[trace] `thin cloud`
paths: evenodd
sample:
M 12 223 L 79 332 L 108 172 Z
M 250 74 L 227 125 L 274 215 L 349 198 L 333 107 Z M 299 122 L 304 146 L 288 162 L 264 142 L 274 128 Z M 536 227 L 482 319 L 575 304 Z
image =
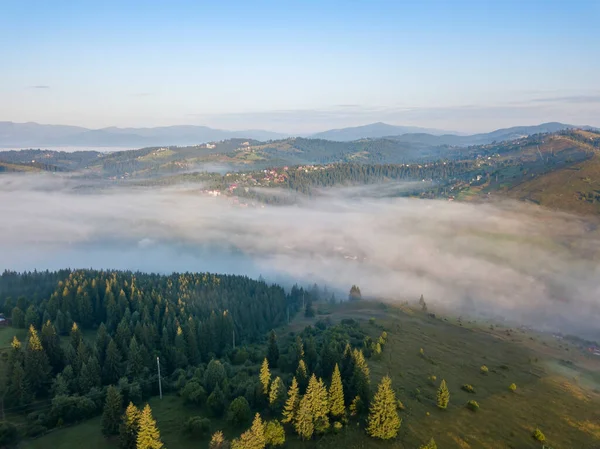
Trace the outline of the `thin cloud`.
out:
M 30 88 L 35 89 L 50 89 L 50 86 L 48 85 L 32 85 L 34 86 L 30 86 Z
M 582 104 L 589 103 L 593 104 L 600 103 L 600 95 L 579 95 L 575 96 L 550 97 L 546 98 L 538 98 L 531 100 L 534 103 L 569 103 Z

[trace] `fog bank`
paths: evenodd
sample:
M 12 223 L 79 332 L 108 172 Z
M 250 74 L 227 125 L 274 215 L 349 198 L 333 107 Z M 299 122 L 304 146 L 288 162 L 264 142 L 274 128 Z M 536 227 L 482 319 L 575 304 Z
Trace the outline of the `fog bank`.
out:
M 474 204 L 401 198 L 379 198 L 373 186 L 366 187 L 364 196 L 358 188 L 332 189 L 314 201 L 302 201 L 299 206 L 242 208 L 225 198 L 201 196 L 197 187 L 78 189 L 75 179 L 57 176 L 27 175 L 1 175 L 0 180 L 0 269 L 112 268 L 162 272 L 183 271 L 207 271 L 245 274 L 285 282 L 316 282 L 345 291 L 357 283 L 365 295 L 391 300 L 416 300 L 422 293 L 431 306 L 499 313 L 514 320 L 547 328 L 588 334 L 593 332 L 600 317 L 600 240 L 596 221 L 549 211 L 521 203 Z

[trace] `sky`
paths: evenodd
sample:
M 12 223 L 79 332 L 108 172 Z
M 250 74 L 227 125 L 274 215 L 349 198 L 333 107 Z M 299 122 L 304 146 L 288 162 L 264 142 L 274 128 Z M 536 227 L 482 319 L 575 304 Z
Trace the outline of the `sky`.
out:
M 558 121 L 572 124 L 600 126 L 600 26 L 600 0 L 449 1 L 421 0 L 367 1 L 336 0 L 270 1 L 90 1 L 22 0 L 2 3 L 0 18 L 0 121 L 77 125 L 91 128 L 157 126 L 191 124 L 228 129 L 263 129 L 288 133 L 311 132 L 381 121 L 392 124 L 430 127 L 463 132 L 481 132 L 509 126 Z

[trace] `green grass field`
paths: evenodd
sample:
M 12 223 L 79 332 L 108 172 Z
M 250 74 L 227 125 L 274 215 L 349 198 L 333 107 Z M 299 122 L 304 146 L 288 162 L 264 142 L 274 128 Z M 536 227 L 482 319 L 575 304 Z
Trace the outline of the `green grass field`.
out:
M 406 307 L 392 307 L 367 301 L 327 307 L 334 322 L 347 317 L 361 320 L 363 329 L 374 337 L 380 335 L 382 326 L 388 331 L 389 339 L 380 360 L 369 359 L 373 389 L 383 375 L 390 374 L 399 398 L 406 408 L 401 412 L 402 426 L 397 439 L 385 443 L 368 438 L 360 427 L 353 424 L 337 435 L 328 435 L 312 442 L 302 443 L 288 430 L 286 446 L 294 448 L 368 448 L 383 447 L 408 449 L 417 448 L 431 437 L 435 438 L 439 448 L 512 448 L 525 449 L 542 447 L 530 436 L 535 428 L 540 428 L 546 436 L 548 445 L 554 449 L 590 449 L 600 445 L 600 358 L 589 355 L 575 345 L 554 339 L 548 335 L 500 326 L 490 329 L 490 323 L 465 322 L 462 327 L 452 318 L 432 318 Z M 182 434 L 181 425 L 189 417 L 203 412 L 185 407 L 177 396 L 166 396 L 162 401 L 155 397 L 149 401 L 166 447 L 172 449 L 206 447 L 208 439 L 191 439 Z M 23 442 L 20 446 L 25 449 L 68 448 L 84 442 L 89 449 L 117 448 L 116 443 L 105 439 L 100 432 L 100 417 L 78 425 L 54 431 L 40 438 Z M 436 389 L 442 379 L 446 379 L 451 394 L 450 405 L 447 410 L 439 410 L 435 404 Z M 301 329 L 319 319 L 302 317 L 297 318 L 286 331 Z M 473 398 L 481 407 L 476 413 L 464 406 Z M 226 435 L 233 438 L 244 429 L 224 428 Z M 476 393 L 469 393 L 460 389 L 463 384 L 472 384 Z M 223 429 L 224 423 L 212 420 L 212 431 Z M 488 375 L 479 372 L 482 365 L 489 367 Z M 508 390 L 511 383 L 518 385 L 515 393 Z M 431 375 L 438 377 L 434 383 L 429 380 Z

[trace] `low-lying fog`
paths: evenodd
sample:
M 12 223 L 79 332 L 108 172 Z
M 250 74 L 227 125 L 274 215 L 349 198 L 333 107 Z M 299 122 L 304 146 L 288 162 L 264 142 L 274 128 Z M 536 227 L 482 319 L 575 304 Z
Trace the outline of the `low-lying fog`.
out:
M 595 221 L 549 211 L 521 203 L 475 204 L 399 198 L 374 198 L 371 194 L 361 197 L 358 189 L 334 189 L 314 201 L 305 201 L 296 206 L 243 208 L 225 198 L 203 196 L 198 185 L 173 188 L 77 188 L 76 180 L 64 177 L 35 175 L 18 176 L 4 175 L 0 177 L 0 269 L 22 270 L 94 267 L 164 272 L 183 271 L 204 271 L 236 273 L 283 282 L 315 282 L 346 292 L 352 284 L 358 284 L 364 295 L 400 301 L 416 301 L 422 293 L 432 309 L 441 308 L 497 313 L 526 324 L 589 335 L 596 330 L 600 312 L 600 241 Z

